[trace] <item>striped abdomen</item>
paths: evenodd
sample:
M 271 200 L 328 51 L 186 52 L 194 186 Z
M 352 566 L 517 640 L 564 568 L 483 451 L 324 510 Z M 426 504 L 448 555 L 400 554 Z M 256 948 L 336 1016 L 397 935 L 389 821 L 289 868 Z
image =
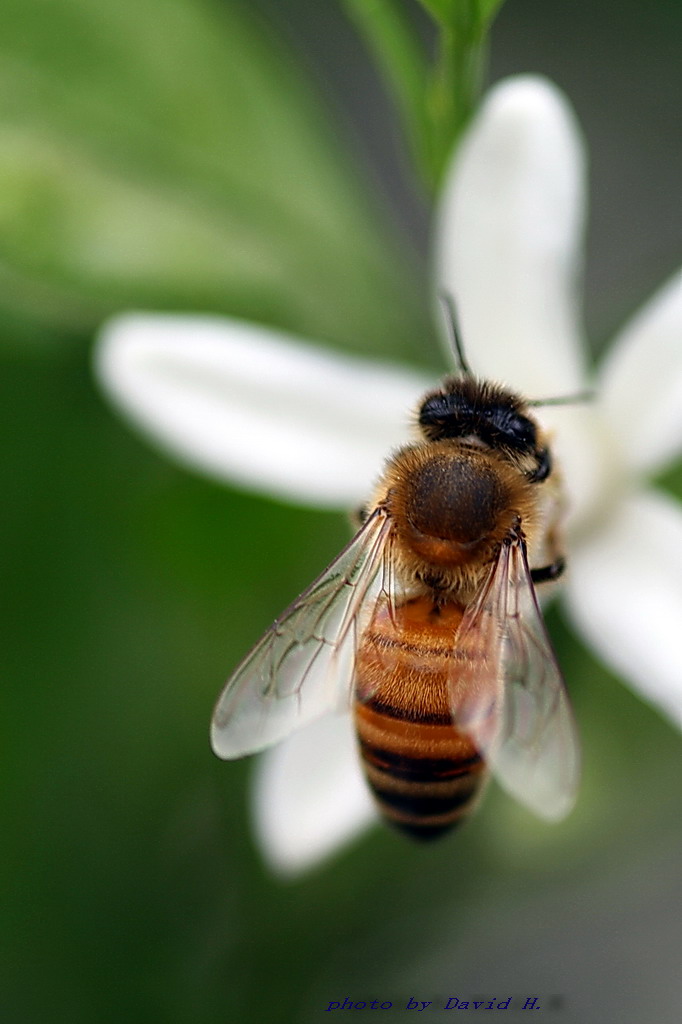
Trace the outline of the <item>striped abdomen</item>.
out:
M 385 605 L 378 610 L 362 638 L 356 666 L 356 724 L 364 770 L 381 812 L 391 824 L 419 839 L 433 838 L 455 826 L 472 808 L 484 778 L 484 763 L 471 741 L 454 726 L 451 707 L 453 674 L 457 672 L 457 653 L 454 648 L 454 635 L 462 616 L 462 607 L 452 604 L 436 607 L 431 599 L 423 597 L 406 602 L 391 615 Z

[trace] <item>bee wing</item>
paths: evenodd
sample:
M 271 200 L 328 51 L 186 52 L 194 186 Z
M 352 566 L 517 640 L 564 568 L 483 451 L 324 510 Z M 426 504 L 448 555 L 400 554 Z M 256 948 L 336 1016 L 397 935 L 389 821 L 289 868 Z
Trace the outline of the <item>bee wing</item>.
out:
M 247 655 L 227 682 L 217 702 L 212 720 L 211 741 L 216 755 L 229 759 L 260 751 L 327 712 L 349 704 L 357 642 L 378 595 L 384 591 L 390 571 L 384 554 L 393 523 L 384 510 L 378 509 L 370 517 L 346 548 L 273 624 Z
M 579 746 L 573 717 L 558 663 L 551 647 L 532 582 L 524 541 L 519 537 L 503 545 L 496 564 L 462 619 L 456 638 L 461 667 L 451 693 L 455 724 L 471 738 L 490 766 L 501 786 L 536 814 L 556 821 L 568 813 L 576 800 L 579 777 Z

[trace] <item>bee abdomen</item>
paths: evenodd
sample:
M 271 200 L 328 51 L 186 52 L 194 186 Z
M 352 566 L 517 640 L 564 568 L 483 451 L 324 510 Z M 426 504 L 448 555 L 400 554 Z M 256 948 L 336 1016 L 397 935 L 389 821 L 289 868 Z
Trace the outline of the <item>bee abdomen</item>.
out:
M 425 840 L 437 837 L 461 823 L 474 805 L 484 777 L 484 762 L 468 741 L 455 730 L 449 717 L 443 715 L 440 720 L 409 720 L 401 709 L 395 709 L 393 714 L 383 705 L 376 707 L 370 702 L 356 706 L 356 719 L 362 759 L 366 777 L 381 812 L 391 824 L 415 838 Z
M 355 717 L 364 771 L 381 813 L 390 824 L 418 839 L 432 839 L 457 826 L 473 808 L 485 775 L 485 764 L 473 744 L 456 726 L 456 699 L 461 664 L 471 662 L 472 652 L 462 653 L 456 648 L 455 637 L 465 609 L 456 603 L 437 604 L 427 596 L 410 600 L 397 607 L 379 606 L 363 636 L 356 664 L 356 694 Z

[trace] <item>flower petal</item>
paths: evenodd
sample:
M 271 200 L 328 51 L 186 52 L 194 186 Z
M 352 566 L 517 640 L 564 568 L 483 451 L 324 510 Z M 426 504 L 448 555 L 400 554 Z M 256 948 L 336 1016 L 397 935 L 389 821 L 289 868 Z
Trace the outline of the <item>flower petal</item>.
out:
M 626 328 L 611 348 L 602 366 L 600 392 L 605 412 L 615 438 L 620 442 L 624 461 L 635 470 L 651 473 L 673 459 L 682 449 L 682 270 L 676 275 L 653 297 Z
M 671 498 L 652 491 L 629 496 L 621 505 L 616 515 L 572 554 L 567 590 L 570 613 L 577 627 L 608 665 L 632 684 L 646 699 L 664 709 L 678 724 L 682 725 L 682 651 L 679 634 L 682 621 L 682 507 Z
M 361 772 L 351 715 L 326 715 L 260 757 L 257 763 L 253 809 L 255 830 L 266 860 L 278 874 L 292 876 L 306 870 L 361 833 L 377 818 L 373 803 Z
M 579 248 L 582 240 L 584 197 L 584 159 L 581 138 L 572 112 L 562 94 L 542 77 L 518 76 L 493 87 L 460 147 L 445 182 L 437 243 L 437 278 L 439 287 L 455 298 L 470 365 L 476 374 L 505 382 L 534 399 L 569 394 L 584 386 L 584 361 L 577 323 L 576 283 Z
M 132 314 L 113 319 L 103 330 L 96 353 L 96 371 L 106 392 L 123 411 L 161 446 L 187 464 L 213 476 L 284 500 L 343 509 L 365 498 L 391 447 L 407 439 L 410 411 L 429 381 L 397 367 L 332 354 L 255 324 L 214 317 Z

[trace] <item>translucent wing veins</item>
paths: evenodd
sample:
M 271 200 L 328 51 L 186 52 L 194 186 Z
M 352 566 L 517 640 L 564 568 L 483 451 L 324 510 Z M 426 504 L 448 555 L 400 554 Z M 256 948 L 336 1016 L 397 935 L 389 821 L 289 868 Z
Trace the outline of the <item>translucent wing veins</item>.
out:
M 380 572 L 392 523 L 384 509 L 376 509 L 355 537 L 323 573 L 286 609 L 244 659 L 227 683 L 216 705 L 212 725 L 212 745 L 218 756 L 234 758 L 266 748 L 324 713 L 349 703 L 356 647 L 377 582 L 381 588 L 387 571 Z
M 565 817 L 575 801 L 579 775 L 579 751 L 574 722 L 561 674 L 548 637 L 531 579 L 524 540 L 519 533 L 502 546 L 496 563 L 464 616 L 456 637 L 457 646 L 469 654 L 453 689 L 453 715 L 457 725 L 471 737 L 485 757 L 501 786 L 540 816 L 551 819 Z

